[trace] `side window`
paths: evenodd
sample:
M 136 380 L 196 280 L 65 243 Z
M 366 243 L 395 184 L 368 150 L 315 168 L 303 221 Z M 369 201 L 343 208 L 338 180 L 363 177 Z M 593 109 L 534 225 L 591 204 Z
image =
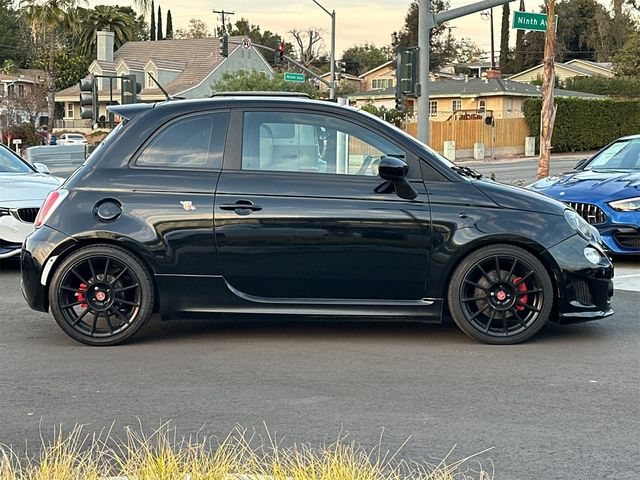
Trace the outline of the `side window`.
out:
M 342 119 L 324 115 L 293 112 L 274 112 L 245 112 L 244 117 L 242 155 L 242 170 L 253 170 L 322 173 L 352 175 L 377 175 L 377 166 L 381 158 L 385 156 L 405 158 L 405 152 L 373 131 Z
M 190 117 L 177 120 L 159 132 L 146 147 L 136 160 L 136 165 L 146 167 L 169 168 L 221 169 L 228 121 L 228 113 L 222 112 L 206 115 Z

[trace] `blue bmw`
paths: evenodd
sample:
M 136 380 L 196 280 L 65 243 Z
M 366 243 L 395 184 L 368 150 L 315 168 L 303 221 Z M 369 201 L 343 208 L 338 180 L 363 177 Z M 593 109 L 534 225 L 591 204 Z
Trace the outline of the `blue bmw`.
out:
M 598 229 L 609 252 L 618 255 L 640 255 L 640 134 L 618 139 L 601 150 L 591 158 L 583 160 L 577 164 L 574 172 L 546 177 L 530 185 L 531 189 L 545 194 L 565 203 L 574 209 L 589 223 Z

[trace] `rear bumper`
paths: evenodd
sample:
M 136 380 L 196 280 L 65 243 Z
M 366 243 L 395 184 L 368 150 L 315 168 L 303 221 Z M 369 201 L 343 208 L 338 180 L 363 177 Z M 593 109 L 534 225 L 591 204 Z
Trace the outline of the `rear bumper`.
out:
M 26 239 L 21 252 L 21 287 L 23 295 L 30 307 L 35 310 L 47 312 L 49 307 L 48 300 L 48 287 L 51 277 L 51 273 L 60 256 L 76 243 L 72 238 L 58 231 L 47 226 L 42 226 Z
M 578 235 L 575 235 L 548 250 L 554 258 L 559 267 L 559 271 L 555 274 L 558 291 L 558 322 L 563 323 L 574 323 L 600 319 L 614 314 L 611 304 L 611 300 L 614 292 L 613 281 L 614 270 L 612 262 L 603 251 L 602 246 L 590 243 Z M 595 248 L 602 254 L 598 264 L 593 264 L 585 257 L 584 252 L 585 247 Z

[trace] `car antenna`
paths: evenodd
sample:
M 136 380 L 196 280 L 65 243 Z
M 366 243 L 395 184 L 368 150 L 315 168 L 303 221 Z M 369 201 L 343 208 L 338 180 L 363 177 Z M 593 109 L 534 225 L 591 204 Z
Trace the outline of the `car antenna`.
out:
M 185 99 L 182 97 L 174 97 L 170 96 L 163 86 L 158 82 L 151 72 L 148 72 L 148 75 L 162 92 L 165 96 L 167 101 L 172 100 L 178 100 Z

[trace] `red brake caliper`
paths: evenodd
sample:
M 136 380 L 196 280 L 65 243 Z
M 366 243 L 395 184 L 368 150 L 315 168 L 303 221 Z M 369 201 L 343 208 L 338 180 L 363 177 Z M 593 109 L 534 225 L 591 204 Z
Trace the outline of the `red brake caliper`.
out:
M 517 311 L 523 311 L 524 309 L 523 305 L 527 303 L 528 299 L 528 294 L 527 296 L 526 294 L 521 296 L 517 303 L 515 307 Z M 525 282 L 521 282 L 517 287 L 517 290 L 521 292 L 527 291 L 527 287 Z M 518 283 L 521 279 L 521 277 L 517 277 L 512 280 L 514 284 Z
M 79 287 L 77 295 L 78 301 L 84 302 L 82 301 L 86 300 L 84 295 L 87 289 L 87 285 L 85 283 L 81 283 Z M 85 303 L 83 303 L 79 305 L 82 308 L 87 308 L 88 305 Z

